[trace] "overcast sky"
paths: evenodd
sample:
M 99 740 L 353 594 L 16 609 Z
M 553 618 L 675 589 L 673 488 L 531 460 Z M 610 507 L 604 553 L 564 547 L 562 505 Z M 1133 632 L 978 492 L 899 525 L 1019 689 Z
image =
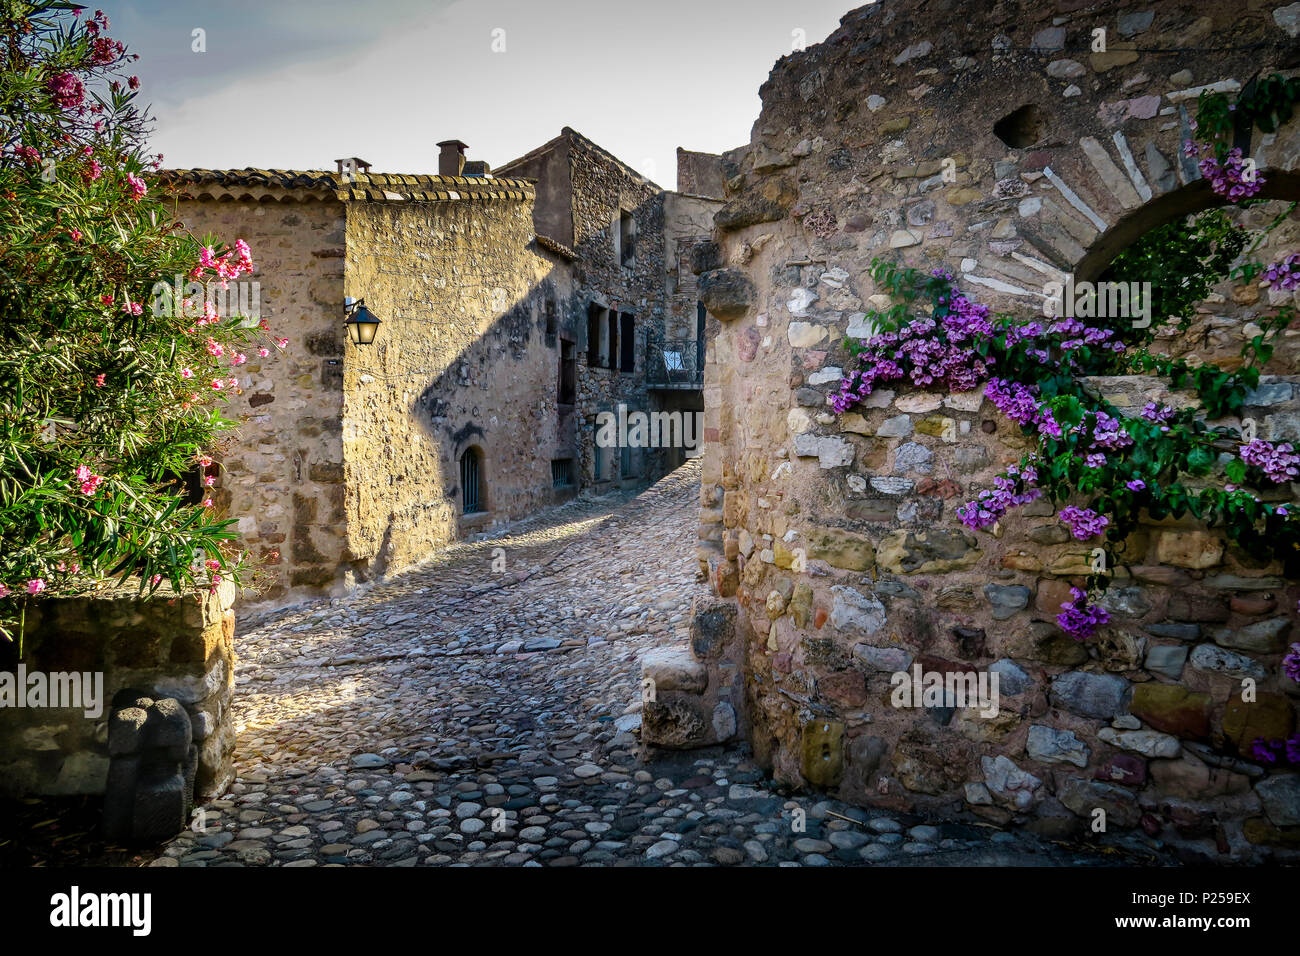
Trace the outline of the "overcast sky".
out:
M 717 152 L 746 143 L 760 107 L 757 91 L 777 58 L 789 52 L 798 30 L 810 45 L 825 38 L 860 0 L 420 0 L 226 0 L 219 4 L 186 0 L 100 0 L 113 25 L 109 33 L 141 56 L 142 101 L 151 103 L 157 123 L 152 149 L 164 153 L 164 167 L 331 169 L 336 158 L 356 155 L 372 163 L 376 172 L 436 172 L 436 141 L 455 137 L 469 144 L 468 156 L 500 166 L 572 126 L 663 186 L 675 187 L 675 147 Z M 193 52 L 195 29 L 205 30 L 206 53 Z

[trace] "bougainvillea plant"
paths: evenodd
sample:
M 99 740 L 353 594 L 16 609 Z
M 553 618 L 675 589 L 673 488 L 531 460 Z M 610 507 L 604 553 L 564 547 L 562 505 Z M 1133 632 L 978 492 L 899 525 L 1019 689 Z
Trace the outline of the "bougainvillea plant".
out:
M 20 639 L 28 602 L 130 580 L 148 594 L 166 583 L 182 594 L 247 579 L 250 564 L 235 546 L 232 522 L 219 516 L 211 498 L 221 440 L 233 423 L 222 414 L 247 355 L 285 345 L 270 338 L 264 321 L 220 313 L 207 289 L 228 285 L 254 270 L 251 252 L 242 241 L 230 250 L 177 229 L 146 173 L 162 159 L 146 154 L 147 113 L 135 104 L 139 82 L 128 70 L 135 57 L 108 35 L 109 18 L 68 3 L 0 0 L 0 398 L 0 636 Z M 181 296 L 169 293 L 177 276 L 183 279 Z
M 941 269 L 925 273 L 878 259 L 873 262 L 872 277 L 896 304 L 867 316 L 879 332 L 865 341 L 846 340 L 854 364 L 829 402 L 838 413 L 849 411 L 881 385 L 905 384 L 962 393 L 978 389 L 1033 442 L 1034 449 L 956 513 L 972 529 L 989 529 L 1012 509 L 1044 497 L 1059 505 L 1057 516 L 1074 540 L 1093 543 L 1095 556 L 1084 588 L 1073 588 L 1056 621 L 1065 632 L 1080 640 L 1093 636 L 1110 617 L 1091 597 L 1106 589 L 1140 520 L 1190 515 L 1223 532 L 1252 557 L 1282 561 L 1289 576 L 1300 573 L 1300 514 L 1291 513 L 1287 483 L 1300 478 L 1300 454 L 1287 443 L 1273 444 L 1237 428 L 1206 423 L 1239 414 L 1273 352 L 1272 339 L 1295 318 L 1290 304 L 1255 319 L 1261 331 L 1243 345 L 1241 366 L 1230 371 L 1211 363 L 1193 363 L 1151 352 L 1156 332 L 1164 326 L 1187 330 L 1199 301 L 1224 277 L 1250 277 L 1290 291 L 1297 283 L 1295 255 L 1271 265 L 1243 263 L 1241 257 L 1260 244 L 1217 208 L 1153 231 L 1114 260 L 1105 279 L 1151 282 L 1151 322 L 1110 326 L 1061 314 L 1030 319 L 994 313 L 959 289 L 950 273 Z M 1196 396 L 1193 402 L 1178 408 L 1152 403 L 1127 416 L 1102 396 L 1091 376 L 1153 374 Z M 1234 190 L 1237 181 L 1211 187 L 1228 202 L 1250 203 L 1263 178 L 1250 174 L 1247 190 Z M 1230 162 L 1231 149 L 1219 154 L 1213 141 L 1197 147 L 1218 162 Z M 1271 88 L 1272 116 L 1286 114 L 1275 103 L 1293 92 Z M 1251 100 L 1255 123 L 1266 108 Z

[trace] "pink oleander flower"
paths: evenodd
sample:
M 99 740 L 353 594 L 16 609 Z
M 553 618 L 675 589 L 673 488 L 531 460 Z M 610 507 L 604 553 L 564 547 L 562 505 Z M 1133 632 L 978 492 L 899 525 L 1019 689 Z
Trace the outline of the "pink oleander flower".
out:
M 132 199 L 137 202 L 144 198 L 147 192 L 147 186 L 144 180 L 131 173 L 126 173 L 126 179 L 131 188 L 132 194 Z
M 280 338 L 276 340 L 277 346 L 282 349 L 286 349 L 289 343 L 289 338 Z
M 99 373 L 95 379 L 95 385 L 100 388 L 105 387 L 106 381 L 106 373 Z
M 85 465 L 79 465 L 75 471 L 75 480 L 79 483 L 81 494 L 88 496 L 93 496 L 104 479 L 103 477 L 94 473 Z
M 234 389 L 238 388 L 238 379 L 233 377 L 228 379 L 227 384 L 230 389 Z
M 261 346 L 258 350 L 258 356 L 264 358 L 269 355 L 269 349 Z
M 196 459 L 196 463 L 200 466 L 204 468 L 210 467 L 213 463 L 213 459 L 209 456 L 205 454 L 200 454 Z
M 220 390 L 224 387 L 224 383 L 218 379 L 213 379 L 210 384 L 210 388 L 213 390 Z
M 11 592 L 8 586 L 0 583 L 0 598 L 4 598 L 9 596 Z
M 247 357 L 242 353 L 237 353 L 232 359 L 232 366 L 241 366 L 247 362 Z
M 40 164 L 42 158 L 40 153 L 34 148 L 23 145 L 19 145 L 14 147 L 13 151 L 23 162 L 27 167 L 34 167 Z
M 50 77 L 46 82 L 46 89 L 55 105 L 64 110 L 71 110 L 81 105 L 84 99 L 84 86 L 79 78 L 71 73 L 63 72 Z
M 205 487 L 211 487 L 215 486 L 216 480 L 215 476 L 205 476 L 204 483 Z
M 150 579 L 150 586 L 156 587 L 162 580 L 162 574 L 154 574 Z
M 213 507 L 214 501 L 210 498 L 206 498 L 202 503 L 203 508 L 209 508 Z
M 27 594 L 34 596 L 46 590 L 46 583 L 43 579 L 35 578 L 28 581 L 26 587 Z
M 192 378 L 194 374 L 191 368 L 185 367 L 181 369 L 181 375 L 183 379 L 188 379 Z
M 74 242 L 80 242 L 83 236 L 83 232 L 75 227 L 69 230 L 68 234 Z

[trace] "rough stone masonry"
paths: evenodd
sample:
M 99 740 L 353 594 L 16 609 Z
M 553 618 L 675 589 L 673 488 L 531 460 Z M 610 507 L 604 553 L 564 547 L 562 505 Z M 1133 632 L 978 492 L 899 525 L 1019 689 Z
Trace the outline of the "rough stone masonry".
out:
M 738 723 L 775 776 L 864 805 L 1023 825 L 1042 834 L 1081 834 L 1103 810 L 1110 829 L 1136 829 L 1217 860 L 1293 856 L 1300 841 L 1300 775 L 1250 760 L 1252 740 L 1286 738 L 1295 728 L 1299 688 L 1279 670 L 1300 588 L 1199 526 L 1153 521 L 1129 541 L 1129 561 L 1104 599 L 1113 624 L 1088 644 L 1072 642 L 1053 623 L 1060 605 L 1089 564 L 1041 500 L 989 534 L 962 528 L 953 510 L 1025 450 L 1018 429 L 975 393 L 880 390 L 856 413 L 835 417 L 826 403 L 849 360 L 845 336 L 867 337 L 866 311 L 889 305 L 869 277 L 876 255 L 921 268 L 947 267 L 969 294 L 1001 311 L 1039 313 L 1043 284 L 1069 274 L 1094 279 L 1112 256 L 1154 226 L 1213 204 L 1210 192 L 1180 151 L 1201 87 L 1237 91 L 1253 76 L 1300 66 L 1300 4 L 1087 3 L 1082 0 L 975 5 L 944 0 L 886 1 L 850 12 L 826 42 L 781 59 L 762 88 L 763 107 L 749 144 L 723 156 L 726 204 L 715 218 L 715 245 L 696 256 L 702 300 L 723 325 L 710 348 L 705 380 L 706 448 L 701 496 L 700 562 L 715 595 L 696 609 L 697 647 L 646 671 L 675 687 L 660 736 L 708 739 L 716 692 L 744 702 Z M 901 709 L 890 706 L 891 674 L 918 666 L 932 673 L 997 672 L 1002 696 L 999 716 L 983 720 L 972 707 Z M 1293 332 L 1248 410 L 1271 441 L 1300 437 Z M 1249 333 L 1251 316 L 1281 301 L 1278 293 L 1248 284 L 1217 289 L 1198 315 L 1212 351 Z M 1270 181 L 1262 196 L 1278 202 L 1299 198 L 1300 119 L 1269 135 L 1254 135 L 1247 150 Z M 1156 381 L 1132 378 L 1097 382 L 1107 396 L 1127 409 L 1161 397 Z M 1298 222 L 1293 214 L 1279 235 L 1294 250 Z M 1256 682 L 1258 697 L 1242 701 L 1243 677 Z M 1107 31 L 1105 52 L 1090 49 L 1097 28 Z

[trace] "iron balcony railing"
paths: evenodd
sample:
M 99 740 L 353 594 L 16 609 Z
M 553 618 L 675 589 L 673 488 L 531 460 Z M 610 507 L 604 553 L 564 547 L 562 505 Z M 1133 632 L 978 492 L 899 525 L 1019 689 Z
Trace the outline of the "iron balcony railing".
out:
M 654 334 L 654 330 L 647 330 L 646 367 L 646 379 L 648 386 L 688 389 L 702 389 L 703 379 L 703 344 L 693 339 L 664 339 Z

